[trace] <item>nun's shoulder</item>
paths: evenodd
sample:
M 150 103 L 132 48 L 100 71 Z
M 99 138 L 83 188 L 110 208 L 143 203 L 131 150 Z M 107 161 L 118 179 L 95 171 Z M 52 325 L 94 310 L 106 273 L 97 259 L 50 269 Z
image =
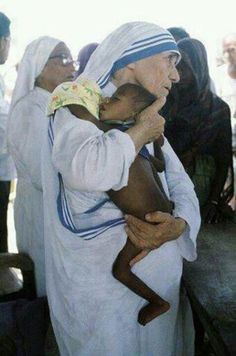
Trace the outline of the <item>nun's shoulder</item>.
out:
M 32 115 L 35 111 L 41 111 L 46 117 L 46 109 L 49 101 L 50 95 L 50 93 L 46 91 L 39 88 L 35 88 L 28 93 L 16 103 L 14 109 L 12 110 L 21 111 L 31 111 Z

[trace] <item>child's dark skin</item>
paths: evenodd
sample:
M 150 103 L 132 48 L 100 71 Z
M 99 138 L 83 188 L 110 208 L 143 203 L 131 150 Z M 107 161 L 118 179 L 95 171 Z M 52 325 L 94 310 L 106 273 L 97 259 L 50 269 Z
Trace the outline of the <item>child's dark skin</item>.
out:
M 133 215 L 144 220 L 146 214 L 155 211 L 159 211 L 172 213 L 173 203 L 169 201 L 165 193 L 158 175 L 156 171 L 164 171 L 164 159 L 159 144 L 155 142 L 155 151 L 159 154 L 159 159 L 152 158 L 149 160 L 138 154 L 129 171 L 129 175 L 128 186 L 118 191 L 109 190 L 108 194 L 113 202 L 125 213 Z M 140 253 L 141 249 L 137 248 L 128 238 L 125 245 L 118 255 L 113 265 L 112 272 L 114 277 L 134 292 L 149 302 L 149 303 L 140 310 L 138 316 L 138 323 L 145 325 L 156 317 L 166 312 L 170 307 L 169 303 L 164 300 L 151 289 L 131 271 L 130 261 Z M 81 119 L 84 119 L 93 123 L 100 129 L 105 132 L 114 128 L 117 126 L 102 122 L 108 120 L 115 120 L 124 121 L 131 118 L 146 107 L 152 103 L 134 100 L 135 94 L 131 95 L 132 91 L 126 89 L 127 84 L 118 89 L 114 95 L 108 101 L 103 103 L 100 108 L 100 121 L 93 117 L 84 107 L 77 105 L 69 105 L 68 107 L 72 114 Z

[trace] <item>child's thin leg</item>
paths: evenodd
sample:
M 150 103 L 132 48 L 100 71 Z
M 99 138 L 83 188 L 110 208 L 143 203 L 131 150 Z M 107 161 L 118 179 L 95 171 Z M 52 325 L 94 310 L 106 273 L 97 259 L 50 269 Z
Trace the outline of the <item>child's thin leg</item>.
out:
M 112 273 L 114 277 L 124 284 L 130 289 L 138 295 L 147 300 L 150 304 L 142 308 L 139 313 L 138 320 L 140 324 L 144 325 L 149 322 L 156 317 L 162 314 L 168 310 L 170 306 L 169 303 L 164 300 L 150 288 L 140 279 L 136 275 L 132 273 L 131 268 L 129 264 L 130 261 L 142 251 L 135 247 L 128 238 L 125 245 L 118 255 L 113 265 Z

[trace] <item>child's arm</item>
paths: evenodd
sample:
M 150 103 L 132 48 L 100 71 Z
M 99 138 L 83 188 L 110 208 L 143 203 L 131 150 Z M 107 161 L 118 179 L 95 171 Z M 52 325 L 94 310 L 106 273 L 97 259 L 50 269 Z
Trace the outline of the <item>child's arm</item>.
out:
M 163 140 L 163 136 L 160 136 L 160 138 L 158 140 L 154 141 L 154 156 L 151 156 L 150 154 L 150 159 L 157 172 L 163 172 L 165 169 L 165 161 L 163 153 L 161 147 L 161 143 Z M 159 140 L 160 139 L 162 140 Z

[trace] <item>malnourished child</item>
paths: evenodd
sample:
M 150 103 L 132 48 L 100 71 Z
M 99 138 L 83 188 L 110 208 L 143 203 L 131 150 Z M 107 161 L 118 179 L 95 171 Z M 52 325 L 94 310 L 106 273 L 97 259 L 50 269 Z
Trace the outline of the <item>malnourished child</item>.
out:
M 100 130 L 107 131 L 116 128 L 124 131 L 134 124 L 135 116 L 156 100 L 156 97 L 140 86 L 132 84 L 125 84 L 118 88 L 111 98 L 102 99 L 99 87 L 92 81 L 79 79 L 75 82 L 64 83 L 57 87 L 52 94 L 49 106 L 49 115 L 55 114 L 55 111 L 61 107 L 67 106 L 73 115 L 80 119 L 89 121 L 96 125 Z M 151 156 L 145 147 L 140 151 L 130 168 L 128 184 L 127 186 L 118 191 L 111 190 L 107 193 L 111 199 L 124 213 L 131 214 L 143 220 L 146 214 L 155 211 L 161 211 L 171 213 L 173 208 L 173 204 L 167 197 L 162 186 L 160 179 L 157 173 L 163 171 L 165 166 L 164 159 L 159 143 L 155 141 L 154 146 L 155 157 Z M 144 325 L 156 317 L 166 312 L 170 307 L 169 303 L 164 300 L 151 289 L 131 271 L 130 261 L 142 251 L 138 248 L 127 238 L 126 244 L 117 256 L 112 269 L 113 276 L 137 294 L 150 302 L 139 311 L 138 320 L 140 324 Z M 161 136 L 159 141 L 164 142 Z

